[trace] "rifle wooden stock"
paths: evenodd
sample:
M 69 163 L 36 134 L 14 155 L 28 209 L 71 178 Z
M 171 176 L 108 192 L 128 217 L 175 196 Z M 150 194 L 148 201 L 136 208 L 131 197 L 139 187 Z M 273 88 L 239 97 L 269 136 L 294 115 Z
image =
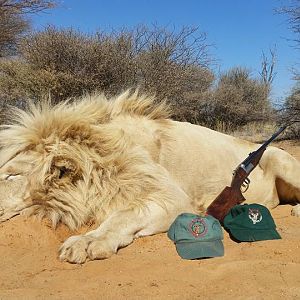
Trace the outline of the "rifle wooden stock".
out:
M 245 199 L 240 190 L 242 184 L 247 177 L 247 175 L 243 169 L 237 169 L 234 176 L 232 181 L 231 186 L 226 186 L 223 190 L 217 197 L 210 205 L 207 209 L 207 213 L 222 222 L 225 216 L 230 210 L 234 206 L 242 203 Z
M 221 222 L 223 222 L 224 218 L 228 213 L 232 207 L 238 204 L 241 204 L 245 199 L 242 194 L 239 188 L 234 188 L 227 186 L 223 189 L 223 190 L 208 208 L 206 213 L 218 219 Z

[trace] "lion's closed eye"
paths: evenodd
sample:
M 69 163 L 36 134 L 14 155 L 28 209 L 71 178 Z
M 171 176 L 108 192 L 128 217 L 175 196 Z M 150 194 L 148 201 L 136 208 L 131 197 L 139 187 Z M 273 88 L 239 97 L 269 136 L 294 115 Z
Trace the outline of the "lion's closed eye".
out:
M 20 174 L 7 174 L 4 179 L 7 180 L 13 180 L 21 176 Z

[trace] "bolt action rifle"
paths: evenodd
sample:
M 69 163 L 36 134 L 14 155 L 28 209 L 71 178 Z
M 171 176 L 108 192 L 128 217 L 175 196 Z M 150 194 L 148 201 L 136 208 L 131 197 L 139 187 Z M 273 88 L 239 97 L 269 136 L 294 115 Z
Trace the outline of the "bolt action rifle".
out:
M 230 186 L 226 186 L 223 190 L 217 197 L 208 207 L 206 213 L 213 216 L 221 222 L 223 222 L 224 217 L 230 210 L 234 206 L 241 203 L 246 200 L 242 194 L 248 189 L 250 183 L 250 179 L 248 177 L 250 174 L 258 164 L 263 154 L 267 147 L 280 133 L 284 131 L 287 126 L 282 126 L 277 132 L 273 134 L 271 138 L 264 143 L 255 151 L 250 153 L 248 157 L 241 163 L 237 167 L 234 171 L 232 181 Z M 245 190 L 241 191 L 242 186 Z

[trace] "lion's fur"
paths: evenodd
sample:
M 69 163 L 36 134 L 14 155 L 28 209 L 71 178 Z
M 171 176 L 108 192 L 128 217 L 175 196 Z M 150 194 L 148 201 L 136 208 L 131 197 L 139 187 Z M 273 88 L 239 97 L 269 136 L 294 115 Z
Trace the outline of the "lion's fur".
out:
M 37 105 L 31 104 L 29 111 L 15 110 L 13 117 L 13 125 L 9 125 L 0 134 L 1 145 L 6 149 L 6 155 L 11 158 L 19 153 L 30 152 L 35 152 L 35 167 L 30 175 L 31 197 L 34 205 L 31 213 L 50 217 L 54 225 L 61 221 L 73 229 L 91 221 L 100 221 L 108 211 L 130 204 L 130 206 L 142 206 L 145 194 L 161 189 L 159 183 L 161 179 L 159 174 L 151 166 L 149 155 L 141 148 L 132 144 L 125 136 L 123 131 L 111 124 L 112 120 L 121 116 L 137 117 L 160 122 L 168 117 L 169 113 L 168 107 L 164 103 L 158 104 L 153 104 L 153 97 L 139 96 L 137 92 L 131 93 L 127 91 L 109 102 L 103 95 L 87 97 L 73 103 L 64 102 L 53 107 L 46 102 Z M 64 180 L 59 180 L 60 172 L 64 172 Z

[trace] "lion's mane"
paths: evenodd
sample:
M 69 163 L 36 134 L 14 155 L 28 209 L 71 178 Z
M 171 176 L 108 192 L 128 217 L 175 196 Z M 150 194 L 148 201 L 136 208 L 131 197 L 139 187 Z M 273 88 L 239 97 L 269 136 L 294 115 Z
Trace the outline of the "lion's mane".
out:
M 36 104 L 30 104 L 27 111 L 13 109 L 10 119 L 13 121 L 0 134 L 0 142 L 5 152 L 5 156 L 2 160 L 1 164 L 17 155 L 26 154 L 32 158 L 33 170 L 28 174 L 30 189 L 31 213 L 43 217 L 49 217 L 55 227 L 61 221 L 72 229 L 78 228 L 85 223 L 92 222 L 100 222 L 112 211 L 124 207 L 130 207 L 134 209 L 142 209 L 144 198 L 153 196 L 153 200 L 162 197 L 160 183 L 164 178 L 163 171 L 158 171 L 149 154 L 142 146 L 135 143 L 122 128 L 122 123 L 129 119 L 145 121 L 160 127 L 161 132 L 168 127 L 169 108 L 164 103 L 154 104 L 154 97 L 142 96 L 135 92 L 126 91 L 121 95 L 109 100 L 103 95 L 86 96 L 74 102 L 68 102 L 52 105 L 47 102 Z M 154 197 L 155 193 L 159 193 L 161 197 Z M 161 199 L 162 203 L 167 199 Z

